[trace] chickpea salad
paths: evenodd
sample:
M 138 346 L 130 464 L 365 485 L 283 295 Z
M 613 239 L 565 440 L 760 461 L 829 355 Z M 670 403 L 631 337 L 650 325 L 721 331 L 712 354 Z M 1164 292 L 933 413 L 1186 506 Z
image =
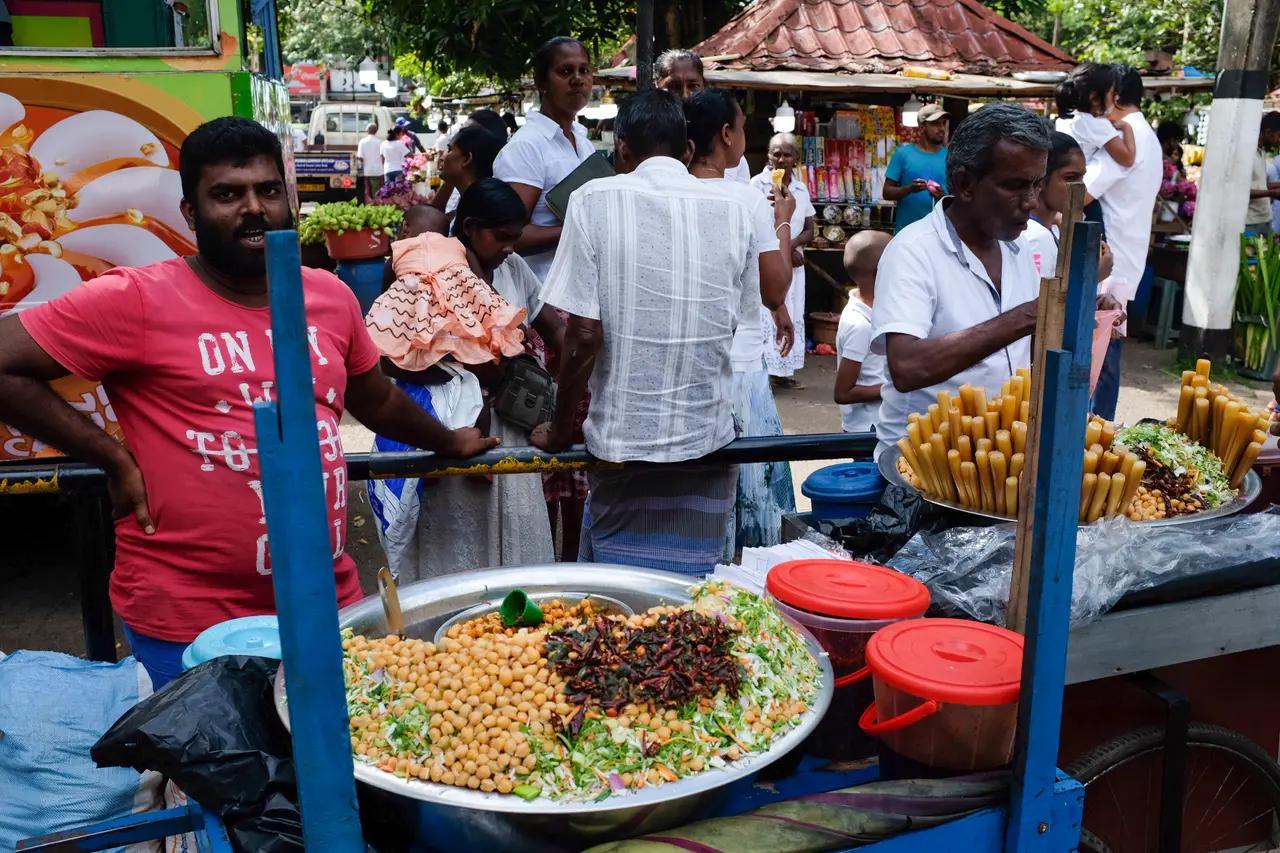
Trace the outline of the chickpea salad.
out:
M 489 617 L 453 626 L 439 644 L 395 637 L 367 638 L 344 630 L 342 639 L 354 758 L 397 776 L 534 799 L 595 801 L 678 780 L 767 750 L 777 738 L 797 725 L 821 687 L 821 668 L 802 640 L 766 598 L 714 581 L 692 588 L 692 601 L 683 607 L 659 607 L 628 617 L 593 612 L 590 607 L 562 607 L 542 627 L 511 630 Z

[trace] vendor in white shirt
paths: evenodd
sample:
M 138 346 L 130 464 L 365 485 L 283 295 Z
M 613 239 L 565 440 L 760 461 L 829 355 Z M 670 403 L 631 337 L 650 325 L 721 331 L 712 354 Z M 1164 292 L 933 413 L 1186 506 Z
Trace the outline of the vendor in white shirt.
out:
M 589 53 L 578 40 L 566 37 L 555 37 L 540 47 L 533 57 L 533 77 L 540 94 L 540 108 L 529 113 L 524 124 L 505 145 L 494 164 L 494 176 L 511 185 L 524 202 L 531 216 L 516 247 L 540 280 L 544 280 L 553 262 L 561 238 L 562 222 L 546 205 L 546 193 L 552 190 L 595 151 L 586 129 L 575 117 L 588 103 L 594 78 Z
M 882 404 L 877 422 L 877 455 L 905 435 L 908 414 L 925 411 L 940 390 L 953 391 L 966 382 L 995 394 L 1019 367 L 1030 367 L 1030 336 L 1035 329 L 1040 276 L 1022 234 L 1037 203 L 1051 142 L 1044 121 L 1023 107 L 995 102 L 974 113 L 957 128 L 948 151 L 947 174 L 951 194 L 936 205 L 930 214 L 896 234 L 881 258 L 876 282 L 872 350 L 887 355 L 889 379 L 881 387 Z

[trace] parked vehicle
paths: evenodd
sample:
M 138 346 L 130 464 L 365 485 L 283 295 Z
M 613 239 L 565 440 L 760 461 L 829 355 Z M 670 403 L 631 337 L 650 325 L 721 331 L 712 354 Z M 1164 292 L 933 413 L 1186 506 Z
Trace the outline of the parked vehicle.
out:
M 384 137 L 395 122 L 395 116 L 390 108 L 370 103 L 348 102 L 328 102 L 317 104 L 311 114 L 308 141 L 312 146 L 321 145 L 327 150 L 355 149 L 370 124 L 377 124 L 379 136 Z

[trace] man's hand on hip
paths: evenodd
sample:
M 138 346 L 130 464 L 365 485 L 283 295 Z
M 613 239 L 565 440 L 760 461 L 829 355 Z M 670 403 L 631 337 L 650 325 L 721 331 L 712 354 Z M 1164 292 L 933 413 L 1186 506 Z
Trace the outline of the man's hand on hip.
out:
M 126 451 L 118 455 L 118 460 L 107 469 L 109 495 L 112 502 L 114 519 L 119 520 L 131 515 L 135 517 L 142 530 L 148 535 L 155 534 L 156 526 L 150 515 L 146 489 L 142 473 L 131 453 Z

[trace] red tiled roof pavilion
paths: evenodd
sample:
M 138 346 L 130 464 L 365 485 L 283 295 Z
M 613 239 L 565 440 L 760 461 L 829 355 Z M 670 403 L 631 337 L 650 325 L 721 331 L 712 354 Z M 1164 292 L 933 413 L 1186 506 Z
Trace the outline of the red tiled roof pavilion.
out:
M 858 73 L 894 73 L 906 64 L 969 74 L 1006 76 L 1016 71 L 1067 71 L 1076 63 L 1070 55 L 974 0 L 758 0 L 693 49 L 715 68 L 748 71 L 838 71 Z

